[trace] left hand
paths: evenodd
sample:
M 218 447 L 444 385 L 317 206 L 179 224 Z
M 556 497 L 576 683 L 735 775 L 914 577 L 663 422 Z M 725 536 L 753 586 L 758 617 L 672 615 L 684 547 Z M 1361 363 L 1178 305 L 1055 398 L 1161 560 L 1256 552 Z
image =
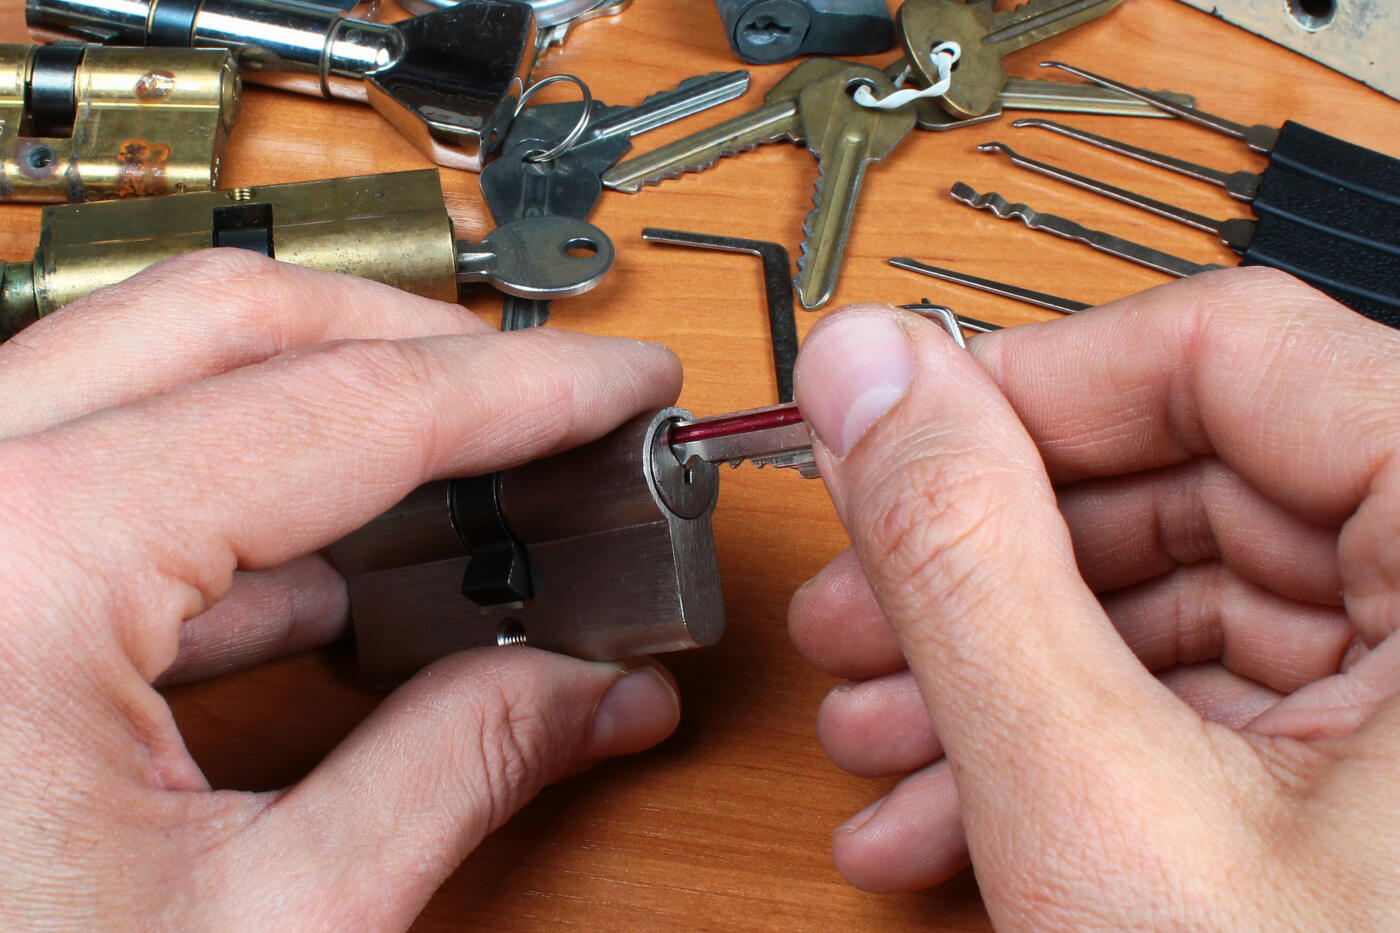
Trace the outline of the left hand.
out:
M 424 481 L 512 466 L 596 438 L 641 411 L 666 406 L 680 387 L 680 364 L 660 346 L 541 330 L 499 335 L 464 309 L 359 280 L 292 267 L 225 249 L 173 259 L 67 307 L 0 346 L 0 678 L 0 776 L 0 928 L 358 929 L 406 926 L 460 860 L 544 785 L 601 759 L 650 747 L 672 731 L 679 713 L 673 687 L 657 667 L 588 663 L 525 648 L 493 649 L 444 658 L 401 687 L 303 781 L 276 793 L 211 792 L 152 682 L 204 677 L 332 640 L 346 623 L 345 583 L 317 550 L 367 522 Z

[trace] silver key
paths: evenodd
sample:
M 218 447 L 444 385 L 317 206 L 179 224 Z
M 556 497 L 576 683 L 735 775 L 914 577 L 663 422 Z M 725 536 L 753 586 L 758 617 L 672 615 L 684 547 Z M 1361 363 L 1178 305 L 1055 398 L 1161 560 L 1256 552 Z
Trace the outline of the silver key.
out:
M 595 226 L 577 218 L 541 216 L 525 218 L 497 227 L 478 244 L 459 241 L 457 245 L 456 278 L 459 283 L 488 282 L 505 293 L 528 298 L 563 298 L 585 293 L 598 285 L 609 270 L 614 258 L 611 241 Z
M 804 87 L 818 79 L 848 66 L 845 62 L 833 59 L 808 59 L 794 68 L 765 94 L 765 104 L 750 111 L 702 130 L 646 154 L 618 164 L 604 174 L 602 179 L 604 187 L 634 193 L 643 187 L 690 172 L 700 171 L 714 164 L 721 157 L 749 150 L 761 144 L 785 140 L 802 141 L 803 133 L 797 102 Z
M 850 63 L 844 68 L 808 85 L 800 94 L 799 108 L 808 147 L 820 161 L 814 208 L 806 218 L 796 286 L 801 305 L 810 310 L 825 304 L 834 290 L 867 165 L 885 158 L 915 127 L 914 108 L 909 104 L 890 110 L 870 109 L 857 104 L 852 95 L 857 86 L 868 85 L 880 99 L 894 91 L 893 85 L 880 69 Z

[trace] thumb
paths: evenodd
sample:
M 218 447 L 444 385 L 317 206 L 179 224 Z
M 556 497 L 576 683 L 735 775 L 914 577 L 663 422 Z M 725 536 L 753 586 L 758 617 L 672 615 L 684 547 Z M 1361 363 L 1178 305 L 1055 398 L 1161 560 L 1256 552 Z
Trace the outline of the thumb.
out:
M 1164 754 L 1180 755 L 1200 742 L 1200 722 L 1146 671 L 1123 642 L 1077 571 L 1071 540 L 1036 447 L 990 376 L 936 324 L 883 306 L 859 306 L 832 314 L 809 333 L 796 369 L 796 397 L 813 433 L 820 470 L 881 607 L 891 622 L 957 777 L 958 793 L 975 859 L 980 836 L 1024 855 L 1046 846 L 1045 832 L 1067 813 L 1084 814 L 1087 787 L 1121 824 L 1123 807 L 1143 807 L 1135 787 L 1159 786 Z M 1016 824 L 989 828 L 981 817 L 1016 808 Z
M 505 648 L 463 653 L 436 662 L 394 692 L 306 778 L 277 799 L 241 833 L 235 846 L 244 878 L 249 869 L 266 876 L 241 885 L 237 911 L 247 928 L 357 929 L 407 927 L 440 884 L 475 847 L 545 786 L 604 758 L 641 751 L 666 738 L 678 723 L 679 701 L 669 674 L 649 662 L 629 670 L 618 664 L 585 662 L 528 648 Z M 248 897 L 265 897 L 263 904 L 249 904 Z

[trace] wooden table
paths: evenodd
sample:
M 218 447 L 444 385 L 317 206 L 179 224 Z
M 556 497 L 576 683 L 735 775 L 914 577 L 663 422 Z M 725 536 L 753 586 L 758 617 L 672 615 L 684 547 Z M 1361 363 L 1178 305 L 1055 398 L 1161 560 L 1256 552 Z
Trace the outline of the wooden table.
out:
M 822 486 L 784 470 L 726 472 L 715 524 L 728 613 L 728 632 L 719 647 L 670 657 L 686 706 L 678 733 L 655 751 L 608 764 L 545 793 L 466 861 L 425 910 L 420 928 L 635 930 L 983 930 L 988 925 L 970 872 L 930 893 L 893 897 L 868 896 L 847 886 L 830 865 L 830 831 L 893 784 L 849 777 L 829 764 L 814 737 L 814 712 L 833 680 L 809 668 L 789 645 L 784 622 L 790 593 L 846 545 Z M 1027 173 L 972 147 L 998 138 L 1036 155 L 1216 217 L 1244 213 L 1222 190 L 1110 156 L 1085 152 L 1050 134 L 1013 130 L 1006 120 L 945 134 L 916 133 L 868 177 L 833 306 L 856 300 L 907 302 L 926 296 L 972 316 L 1010 325 L 1053 316 L 1037 309 L 926 279 L 887 266 L 889 256 L 904 255 L 1097 303 L 1164 282 L 1165 276 L 958 205 L 946 193 L 957 179 L 1199 261 L 1233 263 L 1234 256 L 1205 235 Z M 681 404 L 702 415 L 775 402 L 760 265 L 749 257 L 644 244 L 638 234 L 646 224 L 778 241 L 796 257 L 817 167 L 804 148 L 778 143 L 635 195 L 606 192 L 593 218 L 617 244 L 617 260 L 608 281 L 588 295 L 555 304 L 552 326 L 665 342 L 680 354 L 688 371 Z M 1281 123 L 1286 117 L 1400 155 L 1400 104 L 1303 58 L 1171 0 L 1128 0 L 1104 20 L 1009 58 L 1012 73 L 1035 74 L 1037 61 L 1050 56 L 1146 86 L 1194 93 L 1205 109 L 1244 122 Z M 374 706 L 378 697 L 358 683 L 350 651 L 341 645 L 167 693 L 191 750 L 215 786 L 258 790 L 284 786 L 304 774 Z M 370 109 L 250 87 L 226 163 L 226 185 L 267 184 L 422 167 L 430 164 Z M 685 76 L 734 68 L 713 4 L 700 0 L 639 0 L 623 15 L 581 26 L 535 73 L 575 72 L 607 103 L 630 103 Z M 1265 162 L 1234 141 L 1179 121 L 1075 117 L 1068 122 L 1213 166 L 1259 170 Z M 491 227 L 473 175 L 444 170 L 442 180 L 460 236 L 479 237 Z M 37 240 L 39 208 L 9 206 L 0 258 L 26 259 Z M 752 90 L 710 118 L 752 107 L 787 65 L 753 68 Z M 644 151 L 691 131 L 705 116 L 641 136 L 634 151 Z M 0 19 L 6 40 L 27 41 L 17 2 Z M 470 294 L 469 305 L 496 322 L 499 301 L 485 288 Z M 799 311 L 803 333 L 818 317 Z

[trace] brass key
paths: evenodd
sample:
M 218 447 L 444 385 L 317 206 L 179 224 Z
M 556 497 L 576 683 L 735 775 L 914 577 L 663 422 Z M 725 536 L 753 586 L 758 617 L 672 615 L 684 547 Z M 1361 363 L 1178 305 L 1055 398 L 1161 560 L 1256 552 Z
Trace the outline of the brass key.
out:
M 956 0 L 906 0 L 898 13 L 897 30 L 918 81 L 926 86 L 938 81 L 938 70 L 931 51 L 941 42 L 956 41 L 962 49 L 949 92 L 942 97 L 944 108 L 957 117 L 976 117 L 993 109 L 1008 77 L 1000 61 L 1003 56 L 1097 18 L 1112 10 L 1121 0 L 1031 0 L 1017 9 L 995 13 L 985 4 L 966 4 Z
M 915 115 L 912 103 L 890 110 L 869 109 L 855 102 L 853 95 L 858 86 L 869 86 L 880 99 L 894 91 L 891 81 L 877 68 L 851 64 L 805 87 L 799 98 L 799 110 L 808 148 L 819 158 L 815 209 L 807 215 L 796 286 L 800 301 L 809 310 L 825 304 L 834 290 L 867 164 L 886 157 L 915 127 Z

